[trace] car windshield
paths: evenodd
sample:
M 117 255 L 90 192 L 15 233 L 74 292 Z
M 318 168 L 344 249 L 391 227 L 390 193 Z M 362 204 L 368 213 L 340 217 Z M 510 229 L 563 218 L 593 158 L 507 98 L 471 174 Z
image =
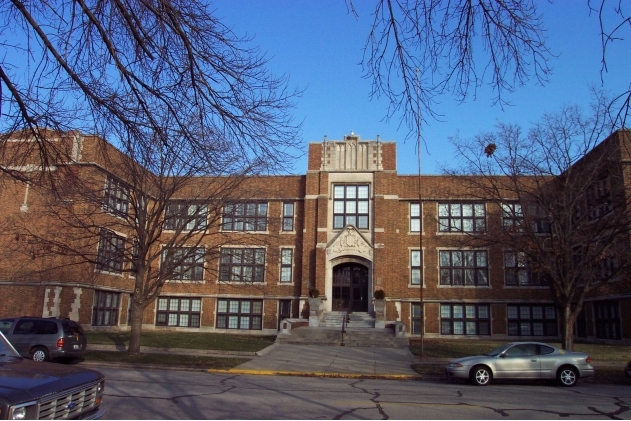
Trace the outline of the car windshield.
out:
M 487 356 L 497 356 L 503 352 L 507 349 L 511 347 L 514 344 L 505 344 L 490 351 L 485 354 Z
M 0 362 L 5 360 L 13 358 L 21 358 L 10 343 L 0 331 Z

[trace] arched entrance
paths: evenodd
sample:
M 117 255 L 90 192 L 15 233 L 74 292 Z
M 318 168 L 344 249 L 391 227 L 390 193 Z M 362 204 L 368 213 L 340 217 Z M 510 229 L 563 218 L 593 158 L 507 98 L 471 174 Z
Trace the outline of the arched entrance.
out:
M 333 290 L 332 311 L 346 311 L 348 310 L 360 312 L 366 312 L 368 308 L 368 268 L 358 263 L 343 263 L 333 267 Z

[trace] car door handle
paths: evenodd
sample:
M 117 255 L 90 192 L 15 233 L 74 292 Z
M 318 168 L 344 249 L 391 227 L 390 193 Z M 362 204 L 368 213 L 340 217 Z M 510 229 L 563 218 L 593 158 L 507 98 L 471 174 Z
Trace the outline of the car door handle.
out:
M 537 362 L 537 360 L 536 359 L 532 359 L 529 361 L 533 362 Z

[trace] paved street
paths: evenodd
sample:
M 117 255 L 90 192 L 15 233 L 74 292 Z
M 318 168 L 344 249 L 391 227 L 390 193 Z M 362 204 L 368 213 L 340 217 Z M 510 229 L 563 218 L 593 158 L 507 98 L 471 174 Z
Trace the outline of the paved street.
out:
M 631 387 L 627 385 L 601 385 L 580 383 L 574 388 L 566 389 L 540 382 L 525 384 L 495 384 L 485 387 L 476 387 L 463 383 L 444 380 L 404 380 L 345 379 L 275 376 L 256 376 L 184 371 L 150 370 L 106 367 L 97 368 L 106 375 L 106 394 L 103 405 L 107 419 L 444 419 L 452 418 L 471 419 L 631 419 Z

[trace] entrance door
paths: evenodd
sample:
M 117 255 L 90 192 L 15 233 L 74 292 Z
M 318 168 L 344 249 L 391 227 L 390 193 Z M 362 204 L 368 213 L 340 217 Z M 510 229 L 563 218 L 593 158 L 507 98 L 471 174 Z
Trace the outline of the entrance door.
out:
M 366 267 L 356 263 L 344 263 L 333 268 L 333 296 L 332 309 L 335 311 L 345 311 L 349 310 L 353 311 L 364 312 L 368 310 L 368 270 Z

